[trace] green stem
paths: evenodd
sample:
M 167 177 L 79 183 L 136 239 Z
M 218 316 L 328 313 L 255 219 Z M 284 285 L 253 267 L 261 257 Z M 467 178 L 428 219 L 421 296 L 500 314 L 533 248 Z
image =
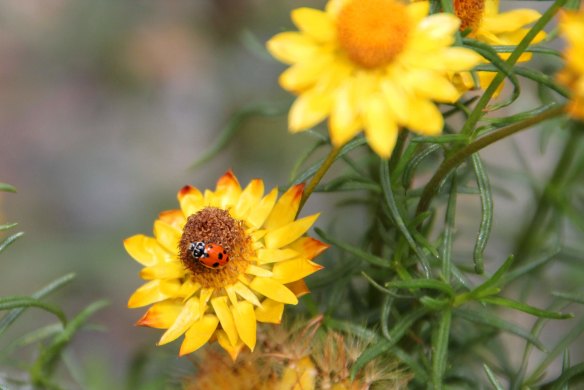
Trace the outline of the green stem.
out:
M 531 126 L 539 123 L 545 120 L 558 116 L 564 112 L 565 106 L 553 106 L 552 108 L 525 120 L 494 131 L 478 139 L 462 148 L 446 159 L 442 163 L 437 170 L 434 175 L 426 185 L 423 191 L 415 213 L 418 215 L 428 210 L 431 200 L 437 192 L 442 182 L 447 175 L 470 156 L 474 153 L 499 140 L 505 138 Z
M 526 49 L 539 32 L 543 29 L 566 2 L 568 0 L 557 0 L 542 16 L 534 25 L 517 46 L 506 61 L 507 65 L 511 67 L 515 64 Z M 506 76 L 503 72 L 498 72 L 481 97 L 474 108 L 460 133 L 467 134 L 476 135 L 476 125 L 485 112 L 486 107 L 499 86 L 504 80 Z
M 323 177 L 336 159 L 340 151 L 340 148 L 333 148 L 328 155 L 326 159 L 312 178 L 304 190 L 303 194 L 298 211 L 299 213 L 310 196 Z

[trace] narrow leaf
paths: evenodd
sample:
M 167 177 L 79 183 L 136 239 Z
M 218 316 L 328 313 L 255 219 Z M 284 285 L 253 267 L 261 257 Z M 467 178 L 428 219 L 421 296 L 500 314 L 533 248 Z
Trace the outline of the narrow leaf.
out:
M 315 231 L 324 242 L 332 244 L 349 253 L 373 265 L 374 265 L 386 268 L 390 268 L 389 260 L 384 259 L 374 255 L 370 253 L 360 249 L 345 242 L 338 240 L 332 238 L 322 230 L 318 228 L 315 228 Z
M 504 390 L 504 388 L 502 385 L 495 376 L 491 369 L 489 368 L 487 364 L 483 364 L 483 367 L 485 371 L 490 382 L 496 390 Z
M 3 192 L 9 192 L 16 193 L 16 188 L 13 186 L 6 183 L 0 183 L 0 191 Z
M 475 244 L 473 255 L 475 266 L 475 270 L 478 274 L 482 274 L 484 271 L 484 252 L 491 232 L 493 216 L 493 205 L 492 196 L 489 179 L 479 155 L 476 153 L 471 156 L 473 166 L 477 180 L 478 188 L 480 192 L 481 208 L 481 220 L 477 237 Z
M 25 234 L 22 232 L 18 232 L 8 237 L 0 243 L 0 253 L 3 251 L 15 241 L 19 238 Z
M 539 349 L 543 351 L 544 347 L 542 343 L 525 329 L 501 319 L 494 314 L 482 311 L 478 311 L 465 309 L 457 309 L 455 313 L 462 318 L 468 321 L 481 324 L 514 334 L 528 341 L 534 345 Z
M 434 389 L 443 389 L 443 376 L 447 366 L 448 360 L 448 346 L 452 314 L 451 309 L 447 309 L 442 312 L 437 330 L 433 333 L 432 347 L 433 351 L 432 358 L 432 381 Z
M 565 314 L 558 312 L 547 311 L 516 301 L 501 297 L 486 297 L 479 299 L 483 302 L 505 307 L 513 309 L 537 316 L 537 317 L 555 319 L 569 319 L 574 317 L 574 315 L 569 313 Z
M 40 290 L 32 294 L 32 298 L 39 299 L 47 295 L 52 292 L 61 287 L 75 278 L 75 274 L 71 273 L 59 278 L 55 280 Z M 19 317 L 26 308 L 25 306 L 20 308 L 14 309 L 5 315 L 0 321 L 0 335 Z
M 17 309 L 22 309 L 30 307 L 36 307 L 42 309 L 55 315 L 64 325 L 67 321 L 65 315 L 62 310 L 53 305 L 48 304 L 37 299 L 31 297 L 21 296 L 10 296 L 0 298 L 0 311 L 6 310 Z

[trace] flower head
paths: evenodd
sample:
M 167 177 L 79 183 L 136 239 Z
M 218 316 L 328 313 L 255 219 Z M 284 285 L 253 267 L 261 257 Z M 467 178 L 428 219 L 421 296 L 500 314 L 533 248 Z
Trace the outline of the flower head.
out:
M 300 31 L 279 33 L 267 43 L 268 50 L 281 61 L 292 66 L 280 75 L 280 86 L 298 96 L 289 112 L 289 128 L 293 132 L 306 130 L 328 117 L 332 144 L 339 148 L 363 129 L 371 148 L 384 159 L 390 156 L 396 141 L 399 128 L 404 126 L 419 134 L 436 135 L 442 131 L 443 117 L 433 101 L 454 103 L 461 96 L 450 80 L 449 73 L 469 70 L 481 60 L 477 53 L 465 48 L 450 47 L 460 23 L 454 15 L 438 14 L 428 16 L 429 4 L 425 2 L 406 4 L 396 0 L 329 0 L 325 11 L 301 7 L 292 12 L 292 20 Z
M 499 13 L 499 0 L 454 0 L 454 13 L 461 19 L 460 31 L 468 33 L 468 37 L 495 46 L 517 46 L 530 30 L 527 26 L 537 21 L 542 15 L 534 9 L 524 8 Z M 486 88 L 497 74 L 493 72 L 478 72 L 481 88 Z M 466 74 L 461 77 L 465 89 L 472 88 L 474 83 L 470 74 Z M 534 44 L 540 42 L 546 37 L 545 32 L 540 31 L 530 43 Z M 532 53 L 525 52 L 519 57 L 518 62 L 525 62 L 531 59 Z M 499 57 L 505 60 L 509 57 L 510 53 L 500 53 Z
M 369 345 L 336 332 L 319 330 L 321 318 L 317 318 L 297 329 L 283 327 L 260 332 L 261 341 L 254 352 L 245 352 L 245 358 L 234 362 L 227 360 L 224 355 L 218 355 L 214 349 L 208 348 L 195 361 L 198 367 L 197 374 L 185 381 L 186 389 L 227 389 L 240 390 L 273 389 L 308 390 L 321 389 L 344 390 L 363 390 L 373 388 L 405 389 L 411 378 L 411 374 L 401 369 L 398 361 L 384 357 L 374 359 L 358 371 L 352 379 L 350 374 L 352 367 L 357 359 Z
M 568 112 L 570 116 L 584 122 L 584 17 L 584 8 L 578 12 L 566 12 L 561 15 L 559 27 L 562 35 L 567 41 L 567 46 L 564 52 L 564 57 L 566 62 L 565 66 L 560 72 L 557 77 L 559 82 L 565 85 L 571 91 L 571 98 L 568 107 Z
M 177 193 L 181 209 L 162 212 L 154 224 L 154 237 L 136 235 L 124 240 L 125 248 L 132 257 L 144 266 L 140 274 L 147 282 L 130 297 L 128 306 L 132 308 L 153 304 L 136 325 L 166 329 L 158 344 L 166 344 L 185 334 L 180 350 L 181 356 L 195 351 L 210 340 L 216 340 L 235 359 L 244 344 L 252 350 L 255 346 L 257 322 L 277 323 L 281 321 L 284 304 L 296 304 L 299 296 L 309 292 L 302 279 L 323 267 L 310 261 L 328 247 L 324 243 L 304 235 L 319 215 L 296 219 L 303 190 L 302 184 L 292 187 L 278 199 L 278 192 L 276 188 L 264 196 L 264 182 L 258 179 L 252 180 L 244 190 L 230 170 L 219 180 L 215 191 L 207 190 L 203 193 L 191 186 L 184 187 Z

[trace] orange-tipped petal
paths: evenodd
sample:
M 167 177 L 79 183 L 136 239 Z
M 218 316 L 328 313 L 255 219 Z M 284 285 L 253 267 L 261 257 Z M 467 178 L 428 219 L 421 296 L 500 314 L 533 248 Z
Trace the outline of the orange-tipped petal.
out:
M 176 281 L 172 281 L 164 282 L 160 280 L 153 280 L 143 285 L 136 290 L 129 299 L 128 304 L 128 308 L 135 308 L 144 306 L 170 298 L 174 298 L 173 294 L 170 294 L 162 287 L 166 287 L 167 290 L 171 290 L 173 286 L 178 290 L 180 288 L 180 284 Z M 165 283 L 170 284 L 165 286 Z
M 186 221 L 185 217 L 182 210 L 174 209 L 176 210 L 170 210 L 164 211 L 159 214 L 159 219 L 178 229 L 182 229 Z
M 245 219 L 249 211 L 256 207 L 256 206 L 261 199 L 263 195 L 264 191 L 264 184 L 262 180 L 258 179 L 253 179 L 248 185 L 242 192 L 240 196 L 236 206 L 233 208 L 232 213 L 235 218 L 241 219 Z
M 180 313 L 169 329 L 162 335 L 158 345 L 162 345 L 173 341 L 179 337 L 200 318 L 199 307 L 199 301 L 195 298 L 190 298 L 184 305 Z
M 218 181 L 217 184 L 215 194 L 216 199 L 220 197 L 220 202 L 218 205 L 219 208 L 226 209 L 232 207 L 238 203 L 239 197 L 241 193 L 241 187 L 236 177 L 232 171 L 228 170 Z
M 304 189 L 304 184 L 303 183 L 290 187 L 278 200 L 264 224 L 264 228 L 271 230 L 273 230 L 292 222 L 296 217 Z
M 299 298 L 309 293 L 310 293 L 310 291 L 304 280 L 305 279 L 300 279 L 300 280 L 286 284 L 286 287 L 292 291 L 295 295 L 295 296 Z
M 250 283 L 250 287 L 254 290 L 269 298 L 270 298 L 279 302 L 296 305 L 298 301 L 294 293 L 282 284 L 270 278 L 257 277 Z
M 299 259 L 294 259 L 281 262 L 274 265 L 273 270 L 273 278 L 284 284 L 292 282 L 303 278 L 323 268 L 324 267 L 307 259 L 301 258 Z
M 215 331 L 219 322 L 218 318 L 213 315 L 205 315 L 190 327 L 185 334 L 185 337 L 180 349 L 179 356 L 183 356 L 195 351 L 207 343 Z
M 302 237 L 290 244 L 288 247 L 299 253 L 304 257 L 309 259 L 313 259 L 326 250 L 331 246 L 322 242 L 314 238 L 310 237 Z
M 168 329 L 173 324 L 180 313 L 183 306 L 181 300 L 175 300 L 169 300 L 157 303 L 150 307 L 143 317 L 138 320 L 135 325 L 160 329 Z
M 256 308 L 255 313 L 257 321 L 265 323 L 269 323 L 280 324 L 282 317 L 284 309 L 284 304 L 280 302 L 275 301 L 267 297 L 262 303 L 261 307 Z
M 144 266 L 152 266 L 170 259 L 170 255 L 167 251 L 163 249 L 155 238 L 139 234 L 140 235 L 135 235 L 124 240 L 124 246 L 129 255 Z
M 190 186 L 185 186 L 179 191 L 178 196 L 179 203 L 182 211 L 185 217 L 187 217 L 199 211 L 203 208 L 204 204 L 204 199 L 202 194 L 197 188 Z
M 310 216 L 302 218 L 269 232 L 265 235 L 264 240 L 267 248 L 281 248 L 301 237 L 315 222 L 319 215 L 318 213 Z

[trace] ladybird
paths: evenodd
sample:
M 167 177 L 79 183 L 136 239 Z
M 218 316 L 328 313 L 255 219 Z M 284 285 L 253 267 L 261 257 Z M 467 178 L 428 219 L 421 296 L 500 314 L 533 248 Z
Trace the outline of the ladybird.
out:
M 206 243 L 201 241 L 199 242 L 191 243 L 188 249 L 193 257 L 202 265 L 208 268 L 216 269 L 220 269 L 227 265 L 230 259 L 226 250 L 220 245 L 212 243 Z

